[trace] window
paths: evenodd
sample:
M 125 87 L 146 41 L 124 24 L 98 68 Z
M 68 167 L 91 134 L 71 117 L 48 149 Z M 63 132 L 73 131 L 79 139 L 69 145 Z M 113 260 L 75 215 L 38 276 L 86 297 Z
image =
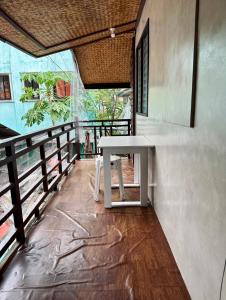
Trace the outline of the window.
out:
M 28 88 L 30 87 L 35 91 L 39 88 L 39 84 L 34 80 L 32 79 L 31 81 L 27 80 L 24 81 L 24 86 Z M 40 98 L 39 94 L 35 94 L 37 95 L 33 95 L 31 101 L 32 99 L 34 100 L 38 100 Z
M 71 96 L 71 84 L 67 82 L 66 82 L 63 80 L 58 80 L 58 81 L 55 87 L 54 91 L 55 97 L 60 99 L 61 98 L 69 96 Z
M 136 109 L 137 113 L 139 113 L 146 116 L 148 115 L 148 96 L 149 74 L 149 22 L 148 20 L 144 30 L 136 50 L 136 100 L 137 104 Z
M 11 100 L 10 82 L 10 80 L 9 75 L 4 75 L 6 74 L 2 75 L 0 73 L 0 100 Z

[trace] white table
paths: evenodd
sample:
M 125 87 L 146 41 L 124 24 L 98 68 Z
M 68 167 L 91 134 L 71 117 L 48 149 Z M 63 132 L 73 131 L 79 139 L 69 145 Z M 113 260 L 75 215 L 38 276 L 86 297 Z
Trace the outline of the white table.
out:
M 119 206 L 148 206 L 148 147 L 150 146 L 150 142 L 143 136 L 110 136 L 108 137 L 101 137 L 99 142 L 98 147 L 103 149 L 103 156 L 104 178 L 104 202 L 105 208 L 109 208 Z M 110 158 L 111 154 L 128 154 L 131 153 L 139 154 L 140 158 L 140 201 L 128 201 L 112 202 L 111 187 L 111 171 Z

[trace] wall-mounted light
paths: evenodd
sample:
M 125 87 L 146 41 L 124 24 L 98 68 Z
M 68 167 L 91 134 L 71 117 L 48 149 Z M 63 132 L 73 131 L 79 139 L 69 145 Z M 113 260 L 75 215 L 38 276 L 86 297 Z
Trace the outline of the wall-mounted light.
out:
M 110 28 L 110 33 L 112 38 L 115 38 L 115 28 Z

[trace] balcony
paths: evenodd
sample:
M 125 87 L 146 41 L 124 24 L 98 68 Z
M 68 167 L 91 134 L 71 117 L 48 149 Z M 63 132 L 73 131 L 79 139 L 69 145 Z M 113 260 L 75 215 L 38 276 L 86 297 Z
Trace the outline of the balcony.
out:
M 1 255 L 6 263 L 1 285 L 1 299 L 39 299 L 43 297 L 50 299 L 83 299 L 87 298 L 98 299 L 171 299 L 190 299 L 166 239 L 153 209 L 149 208 L 130 208 L 104 209 L 103 202 L 103 177 L 101 181 L 100 203 L 96 203 L 93 198 L 92 184 L 95 171 L 95 162 L 93 158 L 81 160 L 76 160 L 75 147 L 77 140 L 77 128 L 74 123 L 68 123 L 28 135 L 18 137 L 1 143 L 2 155 L 1 166 L 7 166 L 9 179 L 1 190 L 0 195 L 10 192 L 12 201 L 10 209 L 1 215 L 1 225 L 10 220 L 13 226 L 1 242 Z M 98 125 L 82 123 L 80 130 L 90 130 L 98 136 L 100 132 L 107 133 L 128 134 L 130 130 L 122 133 L 114 122 Z M 122 159 L 124 179 L 128 183 L 133 180 L 133 161 L 126 156 Z M 26 156 L 36 151 L 35 161 L 32 165 L 27 164 L 21 172 L 18 163 L 22 156 Z M 130 200 L 135 200 L 138 195 L 138 189 L 134 188 L 126 190 L 126 197 Z M 29 182 L 29 188 L 24 194 L 22 182 L 31 176 L 36 179 L 33 183 Z M 119 195 L 117 190 L 113 190 L 113 198 L 117 201 Z M 92 148 L 96 149 L 97 137 Z M 54 158 L 56 157 L 54 165 L 49 163 Z M 34 201 L 34 195 L 39 196 Z

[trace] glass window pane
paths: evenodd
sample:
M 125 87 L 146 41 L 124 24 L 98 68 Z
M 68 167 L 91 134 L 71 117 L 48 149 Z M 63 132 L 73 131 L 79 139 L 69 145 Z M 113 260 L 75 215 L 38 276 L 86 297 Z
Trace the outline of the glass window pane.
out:
M 3 100 L 4 100 L 5 97 L 4 92 L 4 91 L 3 76 L 0 76 L 0 99 Z
M 142 68 L 141 63 L 142 63 L 141 54 L 141 48 L 140 46 L 137 50 L 137 112 L 141 112 L 141 103 L 142 89 L 141 74 L 142 76 L 141 71 L 141 66 Z
M 148 53 L 148 34 L 145 34 L 144 38 L 143 39 L 143 96 L 142 109 L 142 113 L 147 114 L 148 112 L 148 74 L 149 70 Z
M 4 77 L 4 85 L 5 99 L 9 100 L 11 99 L 10 86 L 9 76 L 7 75 L 5 76 Z
M 10 82 L 9 75 L 0 75 L 0 100 L 10 100 L 11 98 L 10 86 Z

